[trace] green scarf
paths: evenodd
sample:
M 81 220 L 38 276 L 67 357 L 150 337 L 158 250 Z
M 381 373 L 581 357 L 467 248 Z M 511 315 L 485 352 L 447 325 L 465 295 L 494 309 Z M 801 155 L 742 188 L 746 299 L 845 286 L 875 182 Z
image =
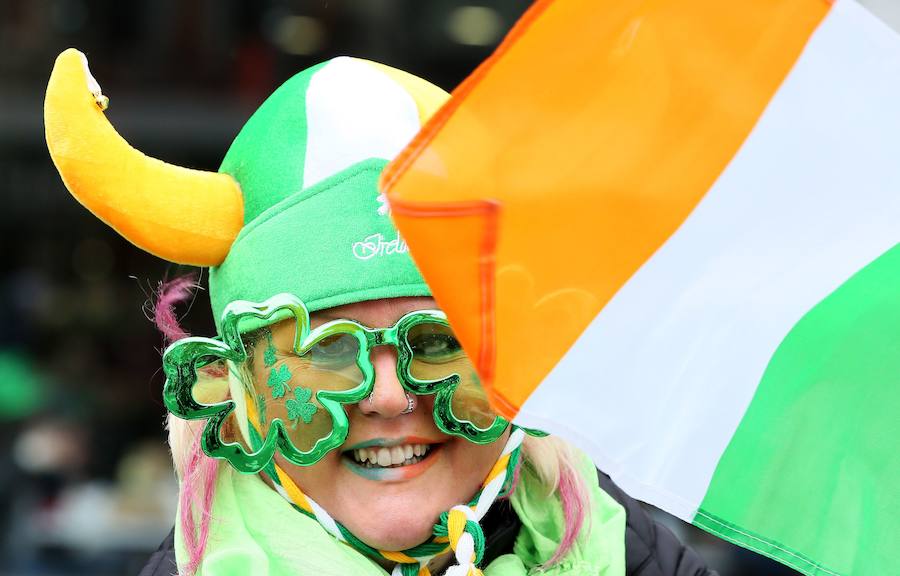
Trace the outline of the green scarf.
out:
M 227 466 L 222 466 L 218 477 L 208 542 L 198 576 L 306 576 L 345 576 L 350 574 L 362 576 L 386 576 L 385 570 L 349 546 L 334 539 L 315 520 L 297 512 L 280 496 L 258 477 L 239 474 Z M 523 576 L 529 574 L 587 576 L 623 576 L 625 572 L 625 552 L 624 548 L 625 512 L 615 500 L 597 487 L 596 474 L 589 460 L 584 457 L 581 471 L 589 485 L 591 503 L 585 526 L 572 548 L 560 563 L 542 571 L 536 568 L 551 558 L 561 540 L 564 527 L 562 509 L 557 497 L 547 497 L 545 489 L 527 466 L 522 468 L 520 483 L 509 500 L 522 523 L 512 554 L 501 555 L 483 569 L 485 576 Z M 176 523 L 176 557 L 182 567 L 186 556 L 180 525 Z

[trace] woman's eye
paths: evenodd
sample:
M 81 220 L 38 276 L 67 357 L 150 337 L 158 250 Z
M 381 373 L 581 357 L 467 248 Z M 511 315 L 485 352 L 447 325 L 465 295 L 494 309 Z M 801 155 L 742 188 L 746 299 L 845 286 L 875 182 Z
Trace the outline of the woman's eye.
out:
M 431 362 L 444 362 L 455 359 L 462 354 L 462 349 L 459 343 L 453 335 L 445 332 L 433 332 L 429 333 L 423 333 L 410 337 L 409 342 L 414 357 L 420 360 Z
M 355 363 L 357 354 L 357 344 L 354 338 L 343 335 L 335 335 L 326 338 L 315 344 L 308 354 L 314 363 L 319 366 L 331 369 L 342 368 Z

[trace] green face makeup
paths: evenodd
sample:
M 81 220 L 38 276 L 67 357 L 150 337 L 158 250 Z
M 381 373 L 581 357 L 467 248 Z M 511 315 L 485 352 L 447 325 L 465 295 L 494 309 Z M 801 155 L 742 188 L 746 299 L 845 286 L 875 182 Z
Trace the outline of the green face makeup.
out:
M 261 470 L 278 450 L 287 460 L 304 467 L 315 463 L 345 441 L 350 427 L 344 405 L 357 403 L 373 392 L 375 373 L 369 354 L 375 346 L 393 346 L 397 353 L 397 376 L 404 389 L 415 395 L 434 395 L 433 418 L 439 430 L 483 445 L 498 439 L 510 423 L 493 413 L 473 367 L 452 332 L 443 313 L 436 310 L 414 311 L 400 318 L 393 327 L 373 329 L 350 320 L 335 320 L 311 330 L 309 315 L 303 303 L 289 294 L 280 294 L 261 304 L 237 301 L 228 306 L 223 315 L 221 338 L 186 338 L 172 344 L 164 354 L 163 365 L 167 378 L 164 390 L 164 403 L 174 415 L 188 419 L 209 418 L 201 441 L 207 455 L 228 460 L 238 470 L 249 473 Z M 249 446 L 222 438 L 222 432 L 235 426 L 225 425 L 237 407 L 232 399 L 211 405 L 197 402 L 193 394 L 200 369 L 226 359 L 239 369 L 231 371 L 231 378 L 239 378 L 247 400 L 247 415 L 255 441 Z M 268 327 L 279 322 L 288 323 L 293 330 L 289 341 L 281 328 L 277 342 Z

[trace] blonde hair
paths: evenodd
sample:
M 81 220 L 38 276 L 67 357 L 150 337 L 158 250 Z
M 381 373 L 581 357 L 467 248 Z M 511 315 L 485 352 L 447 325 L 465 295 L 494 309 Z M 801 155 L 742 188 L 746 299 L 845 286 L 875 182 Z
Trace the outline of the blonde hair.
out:
M 545 490 L 548 497 L 555 495 L 559 498 L 564 518 L 564 528 L 562 539 L 553 556 L 544 566 L 550 566 L 557 563 L 567 554 L 583 529 L 590 530 L 590 515 L 585 513 L 590 507 L 590 493 L 588 482 L 579 470 L 581 456 L 570 444 L 556 436 L 537 437 L 527 436 L 523 442 L 522 451 L 523 464 L 530 467 Z

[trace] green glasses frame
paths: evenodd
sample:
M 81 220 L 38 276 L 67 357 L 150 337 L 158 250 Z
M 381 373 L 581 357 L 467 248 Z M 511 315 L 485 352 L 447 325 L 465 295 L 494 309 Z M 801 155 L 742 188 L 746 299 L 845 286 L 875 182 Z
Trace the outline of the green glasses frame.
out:
M 422 324 L 449 325 L 443 312 L 436 310 L 415 311 L 405 315 L 390 328 L 374 329 L 350 320 L 334 320 L 311 330 L 309 313 L 305 305 L 291 294 L 279 294 L 260 304 L 243 301 L 232 302 L 223 313 L 219 338 L 188 337 L 171 344 L 164 352 L 163 365 L 166 381 L 163 392 L 164 403 L 170 412 L 183 419 L 208 418 L 201 440 L 202 449 L 211 457 L 227 460 L 238 472 L 255 473 L 269 465 L 277 449 L 289 462 L 302 466 L 314 465 L 329 452 L 343 444 L 349 432 L 349 421 L 343 406 L 360 402 L 374 391 L 375 371 L 369 354 L 375 346 L 392 345 L 397 351 L 397 375 L 404 389 L 416 395 L 434 395 L 433 419 L 442 432 L 480 444 L 496 441 L 510 424 L 498 415 L 487 428 L 481 428 L 470 421 L 456 416 L 452 409 L 452 398 L 461 381 L 461 375 L 455 373 L 439 379 L 427 380 L 415 378 L 411 372 L 413 353 L 407 338 L 410 329 Z M 240 363 L 248 359 L 243 335 L 293 317 L 296 323 L 293 353 L 301 357 L 323 340 L 339 335 L 350 335 L 357 341 L 356 362 L 362 377 L 359 384 L 348 390 L 317 390 L 316 399 L 332 418 L 332 431 L 304 452 L 293 444 L 281 418 L 271 420 L 264 442 L 249 453 L 240 442 L 227 442 L 221 438 L 221 428 L 236 406 L 232 399 L 213 404 L 205 404 L 195 401 L 193 389 L 198 380 L 198 369 L 223 360 Z

